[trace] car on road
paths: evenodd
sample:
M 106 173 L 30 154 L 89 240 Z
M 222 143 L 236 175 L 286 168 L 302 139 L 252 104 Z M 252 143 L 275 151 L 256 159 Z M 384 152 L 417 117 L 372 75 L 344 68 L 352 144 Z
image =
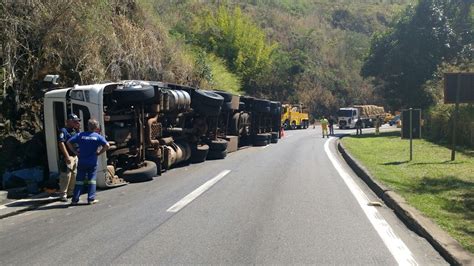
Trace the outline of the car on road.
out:
M 397 115 L 395 116 L 388 122 L 390 126 L 394 125 L 399 123 L 400 119 L 400 115 Z

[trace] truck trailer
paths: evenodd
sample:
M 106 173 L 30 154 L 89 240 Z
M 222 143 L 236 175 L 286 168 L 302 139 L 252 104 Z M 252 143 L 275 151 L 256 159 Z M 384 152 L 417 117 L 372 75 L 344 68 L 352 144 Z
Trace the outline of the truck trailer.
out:
M 58 144 L 58 130 L 64 126 L 68 113 L 74 113 L 81 118 L 81 130 L 85 129 L 90 118 L 96 119 L 101 124 L 101 134 L 105 136 L 112 148 L 98 158 L 97 177 L 97 187 L 108 188 L 124 185 L 130 182 L 140 182 L 149 180 L 176 165 L 183 162 L 197 163 L 210 159 L 222 159 L 226 157 L 230 138 L 239 143 L 253 144 L 254 139 L 262 138 L 264 134 L 279 126 L 271 123 L 271 109 L 262 116 L 259 104 L 246 107 L 243 98 L 252 98 L 238 96 L 224 92 L 203 90 L 187 86 L 155 81 L 142 81 L 131 80 L 110 83 L 75 86 L 70 88 L 54 89 L 47 92 L 44 98 L 44 121 L 49 171 L 53 175 L 59 174 L 60 168 Z M 262 101 L 266 104 L 267 100 L 253 99 L 257 101 Z

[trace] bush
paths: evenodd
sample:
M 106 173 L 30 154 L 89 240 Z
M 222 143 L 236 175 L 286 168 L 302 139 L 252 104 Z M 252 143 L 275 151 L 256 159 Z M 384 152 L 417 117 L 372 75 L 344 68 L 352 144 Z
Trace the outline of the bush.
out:
M 426 119 L 425 132 L 426 138 L 436 142 L 445 143 L 451 143 L 452 137 L 452 130 L 455 106 L 451 105 L 439 104 L 428 111 Z M 459 108 L 459 114 L 457 122 L 456 135 L 456 141 L 457 145 L 474 147 L 474 105 L 461 104 Z

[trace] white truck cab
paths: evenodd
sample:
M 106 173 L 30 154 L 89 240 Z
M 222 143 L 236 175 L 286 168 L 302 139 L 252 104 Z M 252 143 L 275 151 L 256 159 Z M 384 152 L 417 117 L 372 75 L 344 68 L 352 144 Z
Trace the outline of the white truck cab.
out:
M 340 108 L 338 112 L 337 111 L 338 123 L 340 129 L 349 128 L 355 128 L 355 124 L 360 116 L 359 109 L 350 107 L 346 107 L 348 108 Z
M 44 116 L 46 143 L 49 170 L 52 175 L 59 174 L 59 162 L 58 135 L 59 129 L 65 126 L 67 114 L 72 113 L 78 115 L 81 119 L 81 132 L 87 128 L 87 121 L 91 118 L 97 119 L 101 126 L 101 132 L 104 136 L 104 116 L 103 91 L 108 87 L 117 87 L 118 83 L 109 83 L 107 84 L 98 84 L 82 86 L 75 86 L 71 88 L 53 90 L 46 93 L 44 99 Z M 107 167 L 107 158 L 105 153 L 98 157 L 97 178 L 97 186 L 102 188 L 126 184 L 122 179 L 114 179 L 115 171 L 111 167 Z

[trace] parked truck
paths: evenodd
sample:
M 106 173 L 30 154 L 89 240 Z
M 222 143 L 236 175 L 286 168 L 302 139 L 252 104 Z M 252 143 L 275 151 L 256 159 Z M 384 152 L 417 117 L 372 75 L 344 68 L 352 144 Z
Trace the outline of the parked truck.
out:
M 305 107 L 301 104 L 283 104 L 282 107 L 281 123 L 285 129 L 298 129 L 302 128 L 305 129 L 309 127 L 309 115 L 308 113 L 304 111 Z
M 384 108 L 380 106 L 372 105 L 355 105 L 351 107 L 340 108 L 337 113 L 338 121 L 338 125 L 340 129 L 349 128 L 355 128 L 356 123 L 360 118 L 362 121 L 362 128 L 369 127 L 373 127 L 378 116 L 383 121 L 385 114 Z
M 98 158 L 97 179 L 97 187 L 106 188 L 119 186 L 132 182 L 138 182 L 150 180 L 173 166 L 183 162 L 201 162 L 207 159 L 224 159 L 228 153 L 229 136 L 233 136 L 236 142 L 243 142 L 257 138 L 268 125 L 262 120 L 256 118 L 259 113 L 253 109 L 246 109 L 240 97 L 229 93 L 203 90 L 181 85 L 154 81 L 121 81 L 110 83 L 76 86 L 69 88 L 52 90 L 46 93 L 44 99 L 44 121 L 49 170 L 52 175 L 59 173 L 59 155 L 57 139 L 58 130 L 63 127 L 68 113 L 76 113 L 81 119 L 81 128 L 85 129 L 89 118 L 96 118 L 101 126 L 101 134 L 105 135 L 111 146 L 109 150 Z M 237 113 L 239 115 L 235 124 Z

